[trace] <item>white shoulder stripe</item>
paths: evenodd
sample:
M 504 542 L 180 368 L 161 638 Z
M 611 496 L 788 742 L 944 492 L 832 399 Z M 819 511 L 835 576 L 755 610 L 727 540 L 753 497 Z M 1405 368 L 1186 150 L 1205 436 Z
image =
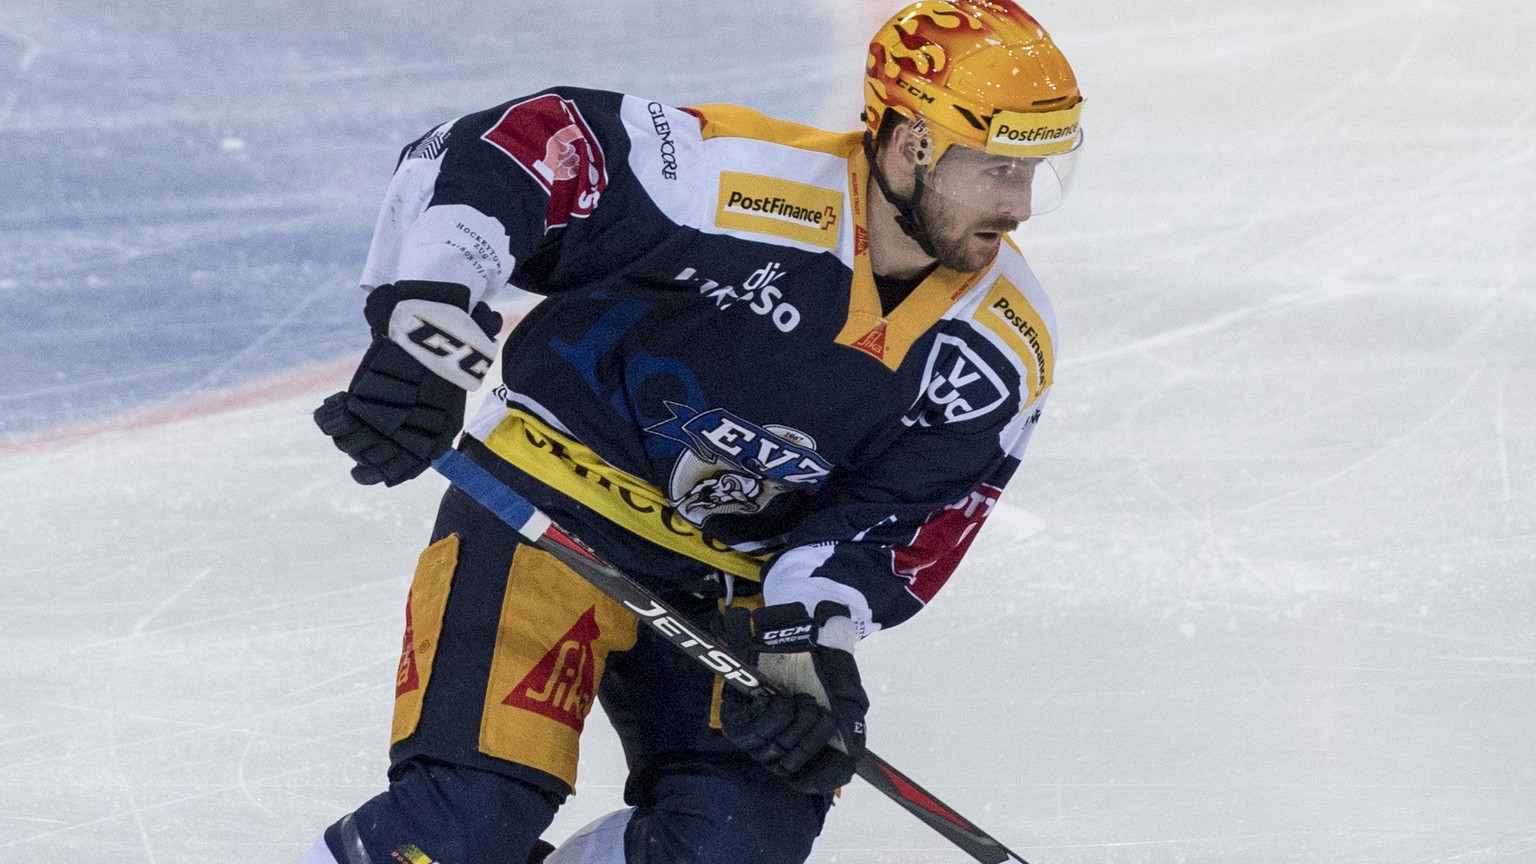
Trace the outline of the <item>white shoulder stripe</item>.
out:
M 697 118 L 685 111 L 627 96 L 620 113 L 631 138 L 630 167 L 652 200 L 671 221 L 707 233 L 781 245 L 818 253 L 834 251 L 847 267 L 853 264 L 853 227 L 847 192 L 847 161 L 839 156 L 751 138 L 731 137 L 703 139 Z
M 704 217 L 706 202 L 695 192 L 703 167 L 703 141 L 698 119 L 689 113 L 657 102 L 625 95 L 620 114 L 630 139 L 629 166 L 652 200 L 668 218 L 680 225 L 696 226 Z

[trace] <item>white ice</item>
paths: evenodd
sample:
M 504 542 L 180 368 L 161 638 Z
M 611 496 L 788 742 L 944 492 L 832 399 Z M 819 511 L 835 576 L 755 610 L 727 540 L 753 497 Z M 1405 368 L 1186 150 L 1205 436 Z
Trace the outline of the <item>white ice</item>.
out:
M 1032 6 L 1071 57 L 1087 94 L 1085 159 L 1068 207 L 1028 224 L 1017 237 L 1058 304 L 1062 363 L 1054 397 L 1025 465 L 957 577 L 921 617 L 864 645 L 873 747 L 1032 862 L 1453 863 L 1536 862 L 1536 97 L 1536 12 L 1526 0 L 1040 2 Z M 441 120 L 560 82 L 625 89 L 673 102 L 736 101 L 818 125 L 853 126 L 866 37 L 899 3 L 530 2 L 5 0 L 0 22 L 0 430 L 0 536 L 0 859 L 38 864 L 292 862 L 326 824 L 380 789 L 405 586 L 443 484 L 428 477 L 394 490 L 358 487 L 307 413 L 342 381 L 361 336 L 353 280 L 396 148 Z M 834 810 L 813 861 L 958 863 L 966 858 L 867 786 L 852 785 Z M 549 833 L 556 840 L 618 803 L 622 766 L 613 735 L 595 718 L 586 739 L 580 789 Z

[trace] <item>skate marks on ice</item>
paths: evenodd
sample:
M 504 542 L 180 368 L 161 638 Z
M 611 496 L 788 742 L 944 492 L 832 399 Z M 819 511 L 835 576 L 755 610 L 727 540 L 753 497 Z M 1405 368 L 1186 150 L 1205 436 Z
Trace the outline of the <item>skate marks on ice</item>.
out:
M 1463 65 L 1478 56 L 1488 92 L 1536 93 L 1536 70 L 1510 52 L 1536 37 L 1523 4 L 1375 3 L 1345 13 L 1317 4 L 1278 11 L 1243 1 L 1196 14 L 1124 4 L 1039 6 L 1090 87 L 1090 147 L 1069 207 L 1026 225 L 1018 238 L 1058 304 L 1064 364 L 1020 479 L 932 609 L 860 651 L 872 689 L 871 738 L 927 786 L 1034 862 L 1507 862 L 1533 858 L 1536 790 L 1531 572 L 1536 572 L 1536 383 L 1529 204 L 1536 199 L 1531 99 L 1466 97 Z M 0 404 L 7 429 L 109 418 L 36 443 L 0 442 L 4 558 L 0 673 L 17 697 L 0 704 L 0 769 L 24 780 L 0 786 L 0 851 L 46 864 L 102 860 L 214 863 L 295 859 L 325 823 L 380 789 L 404 587 L 442 488 L 429 478 L 389 491 L 357 488 L 307 415 L 335 382 L 297 379 L 267 394 L 160 403 L 183 384 L 222 388 L 357 350 L 357 301 L 350 293 L 388 165 L 405 138 L 448 116 L 558 81 L 631 87 L 674 102 L 733 100 L 815 123 L 847 112 L 803 94 L 840 79 L 856 90 L 861 51 L 840 35 L 795 42 L 787 16 L 693 4 L 600 3 L 580 13 L 590 42 L 574 47 L 480 4 L 448 4 L 475 26 L 444 27 L 439 9 L 390 2 L 342 27 L 308 27 L 295 5 L 257 4 L 244 31 L 175 1 L 69 16 L 26 1 L 0 14 L 0 63 L 0 89 L 19 79 L 0 136 L 29 168 L 0 212 L 0 291 L 12 353 L 0 356 L 22 398 Z M 852 786 L 833 811 L 815 862 L 952 862 L 954 853 L 881 797 Z M 556 839 L 618 804 L 622 755 L 594 718 L 579 794 L 550 831 Z M 680 33 L 734 65 L 719 73 L 664 62 Z M 137 92 L 78 86 L 105 69 Z

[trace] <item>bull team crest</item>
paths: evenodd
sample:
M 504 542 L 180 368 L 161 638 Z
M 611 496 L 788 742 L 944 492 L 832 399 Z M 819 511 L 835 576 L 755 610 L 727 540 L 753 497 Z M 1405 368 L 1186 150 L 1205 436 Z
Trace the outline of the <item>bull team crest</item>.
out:
M 676 461 L 669 481 L 668 498 L 681 517 L 699 527 L 710 515 L 760 512 L 775 496 L 792 489 L 809 492 L 818 489 L 830 474 L 831 465 L 815 451 L 815 441 L 807 434 L 783 425 L 756 425 L 720 408 L 700 412 L 682 404 L 666 402 L 673 415 L 667 421 L 648 427 L 647 431 L 686 445 Z

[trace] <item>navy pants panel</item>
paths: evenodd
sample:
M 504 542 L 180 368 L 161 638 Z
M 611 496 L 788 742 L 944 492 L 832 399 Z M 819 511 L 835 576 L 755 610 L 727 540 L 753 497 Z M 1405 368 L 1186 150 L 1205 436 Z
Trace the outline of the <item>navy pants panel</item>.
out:
M 830 796 L 808 795 L 796 791 L 747 759 L 690 759 L 663 766 L 653 784 L 649 801 L 637 807 L 627 828 L 625 839 L 627 864 L 801 864 L 808 857 L 830 802 Z
M 737 755 L 741 753 L 709 724 L 715 693 L 715 676 L 650 628 L 641 627 L 633 650 L 612 654 L 599 690 L 600 701 L 622 744 L 630 773 L 626 786 L 626 802 L 634 805 L 646 799 L 662 758 L 679 753 Z M 717 600 L 683 595 L 664 598 L 706 634 L 717 607 Z
M 414 760 L 396 766 L 395 776 L 387 791 L 366 802 L 351 817 L 373 864 L 419 860 L 420 853 L 443 864 L 524 864 L 536 840 L 552 821 L 559 799 L 546 791 L 500 773 L 426 760 Z M 326 841 L 338 861 L 348 861 L 340 844 L 339 823 L 326 832 Z

